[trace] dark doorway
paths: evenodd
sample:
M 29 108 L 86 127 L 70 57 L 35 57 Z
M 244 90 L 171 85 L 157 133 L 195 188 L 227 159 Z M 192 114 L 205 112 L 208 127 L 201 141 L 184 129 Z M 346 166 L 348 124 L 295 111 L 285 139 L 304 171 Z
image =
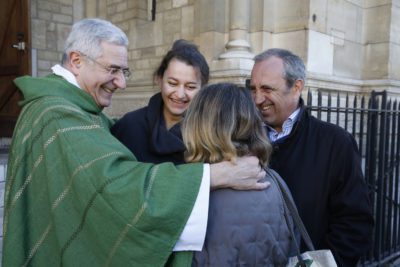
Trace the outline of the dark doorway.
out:
M 31 74 L 31 59 L 30 42 L 29 19 L 29 0 L 1 0 L 0 15 L 0 137 L 11 137 L 20 109 L 17 102 L 21 100 L 21 95 L 15 86 L 12 81 L 19 76 Z

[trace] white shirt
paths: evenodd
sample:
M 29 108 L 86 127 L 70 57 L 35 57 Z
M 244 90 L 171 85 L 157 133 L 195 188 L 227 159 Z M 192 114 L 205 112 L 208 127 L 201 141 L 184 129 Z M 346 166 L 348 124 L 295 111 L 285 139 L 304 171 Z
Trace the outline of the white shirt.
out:
M 276 131 L 275 129 L 270 126 L 266 124 L 268 136 L 271 142 L 275 142 L 277 140 L 289 135 L 291 132 L 293 128 L 293 126 L 297 119 L 298 115 L 300 111 L 300 108 L 298 108 L 285 120 L 282 126 L 282 131 L 280 132 Z
M 74 85 L 79 88 L 81 88 L 80 87 L 75 77 L 71 72 L 60 65 L 58 63 L 51 68 L 54 74 L 55 74 L 62 77 L 70 83 Z
M 201 251 L 204 243 L 206 231 L 208 216 L 209 197 L 210 189 L 210 168 L 209 164 L 203 164 L 203 175 L 198 195 L 190 216 L 181 235 L 172 251 Z M 57 64 L 51 68 L 54 74 L 62 77 L 69 82 L 79 88 L 81 88 L 78 83 L 75 77 L 71 72 L 60 65 Z

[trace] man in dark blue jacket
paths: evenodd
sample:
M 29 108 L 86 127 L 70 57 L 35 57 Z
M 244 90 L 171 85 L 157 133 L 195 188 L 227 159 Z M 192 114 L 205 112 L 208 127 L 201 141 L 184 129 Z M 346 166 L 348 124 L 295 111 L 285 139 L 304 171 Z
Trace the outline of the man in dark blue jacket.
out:
M 308 231 L 316 249 L 331 249 L 339 266 L 356 266 L 360 258 L 370 248 L 373 225 L 372 209 L 369 198 L 369 193 L 363 175 L 361 167 L 361 160 L 356 143 L 353 136 L 338 126 L 321 121 L 310 115 L 305 109 L 301 94 L 304 87 L 306 75 L 304 63 L 300 58 L 289 51 L 281 49 L 269 49 L 255 57 L 255 63 L 251 76 L 250 89 L 254 100 L 261 113 L 267 129 L 268 136 L 273 144 L 274 150 L 270 167 L 278 172 L 285 180 L 291 191 L 298 208 L 301 217 Z

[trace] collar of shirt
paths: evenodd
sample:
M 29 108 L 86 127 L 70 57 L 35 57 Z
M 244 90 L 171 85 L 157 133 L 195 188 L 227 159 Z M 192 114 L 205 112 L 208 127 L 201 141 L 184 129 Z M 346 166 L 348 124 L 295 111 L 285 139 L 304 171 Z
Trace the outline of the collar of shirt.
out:
M 275 142 L 277 140 L 287 136 L 290 134 L 293 128 L 293 126 L 297 119 L 298 115 L 300 111 L 300 108 L 298 108 L 289 116 L 287 120 L 285 120 L 282 126 L 282 131 L 280 132 L 277 131 L 269 125 L 265 124 L 267 129 L 268 136 L 271 142 Z
M 81 88 L 78 83 L 75 77 L 70 71 L 58 64 L 56 64 L 51 68 L 54 74 L 55 74 L 62 77 L 70 83 L 74 85 L 79 88 Z

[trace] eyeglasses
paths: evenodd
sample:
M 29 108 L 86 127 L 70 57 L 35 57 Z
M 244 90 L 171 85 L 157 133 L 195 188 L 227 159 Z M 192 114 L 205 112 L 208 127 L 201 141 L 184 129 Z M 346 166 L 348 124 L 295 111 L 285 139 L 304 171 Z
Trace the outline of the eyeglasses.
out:
M 122 73 L 125 78 L 127 79 L 131 76 L 131 72 L 129 68 L 123 68 L 119 66 L 106 66 L 99 62 L 93 58 L 81 52 L 79 52 L 81 55 L 86 57 L 101 67 L 109 73 L 109 74 L 114 76 L 118 74 L 118 73 Z

